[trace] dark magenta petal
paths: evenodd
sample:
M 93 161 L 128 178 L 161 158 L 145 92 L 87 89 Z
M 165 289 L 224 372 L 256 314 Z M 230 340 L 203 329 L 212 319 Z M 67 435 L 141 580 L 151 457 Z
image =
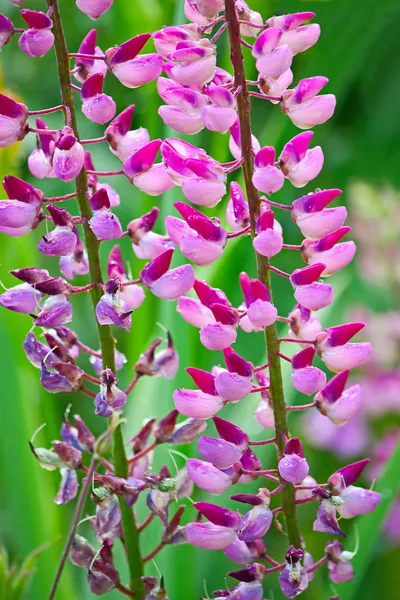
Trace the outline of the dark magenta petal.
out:
M 244 377 L 251 378 L 254 374 L 254 368 L 251 362 L 247 361 L 244 359 L 230 347 L 223 350 L 224 357 L 228 370 L 228 371 L 236 373 Z
M 93 194 L 90 199 L 90 203 L 93 210 L 96 211 L 103 209 L 103 208 L 108 209 L 110 208 L 110 202 L 108 194 L 105 188 L 101 188 Z
M 303 457 L 304 456 L 301 441 L 296 437 L 292 437 L 285 443 L 284 452 L 285 455 L 295 454 L 301 457 Z
M 306 195 L 294 201 L 292 205 L 293 209 L 301 213 L 310 213 L 319 212 L 322 210 L 339 195 L 343 192 L 339 189 L 329 189 Z
M 205 517 L 214 524 L 230 528 L 234 528 L 238 525 L 240 518 L 239 514 L 223 507 L 206 502 L 195 502 L 193 506 L 197 510 Z
M 234 444 L 240 448 L 244 449 L 247 447 L 249 439 L 248 436 L 242 429 L 230 422 L 222 419 L 214 415 L 213 419 L 215 426 L 220 437 L 229 442 Z
M 311 366 L 315 355 L 316 350 L 313 346 L 309 346 L 296 354 L 292 358 L 292 369 L 300 369 Z
M 45 13 L 31 10 L 27 9 L 24 9 L 20 11 L 21 16 L 30 28 L 39 29 L 50 29 L 53 27 L 53 23 L 51 19 Z
M 344 486 L 347 487 L 352 485 L 358 480 L 361 475 L 363 471 L 369 463 L 371 459 L 367 458 L 348 465 L 336 471 L 331 477 L 339 474 L 344 482 Z
M 258 218 L 256 224 L 256 233 L 258 234 L 268 229 L 272 229 L 274 224 L 274 214 L 272 210 L 270 209 L 266 209 Z
M 97 95 L 102 93 L 103 84 L 104 80 L 104 75 L 101 73 L 95 73 L 87 78 L 83 84 L 81 90 L 81 98 L 84 99 L 92 98 Z
M 158 256 L 152 261 L 148 264 L 142 270 L 140 274 L 141 281 L 147 286 L 150 285 L 159 279 L 167 272 L 170 266 L 174 249 L 170 248 Z
M 113 52 L 114 49 L 110 49 L 112 53 L 112 55 L 109 61 L 112 66 L 121 63 L 134 59 L 144 46 L 151 36 L 152 35 L 148 33 L 144 33 L 134 37 L 120 45 L 116 51 L 117 52 Z M 107 51 L 107 56 L 110 51 Z
M 350 339 L 365 327 L 365 323 L 361 322 L 353 322 L 329 328 L 325 330 L 328 334 L 327 342 L 331 346 L 338 346 L 346 344 Z
M 290 281 L 294 287 L 305 285 L 308 285 L 317 281 L 325 269 L 325 265 L 321 263 L 316 263 L 303 268 L 295 270 L 290 277 Z
M 206 371 L 193 367 L 189 367 L 185 369 L 196 385 L 205 393 L 213 395 L 216 395 L 215 382 L 215 377 L 210 373 Z
M 193 287 L 201 303 L 208 307 L 212 304 L 222 304 L 226 306 L 230 306 L 231 304 L 223 291 L 217 288 L 212 288 L 207 282 L 196 279 Z

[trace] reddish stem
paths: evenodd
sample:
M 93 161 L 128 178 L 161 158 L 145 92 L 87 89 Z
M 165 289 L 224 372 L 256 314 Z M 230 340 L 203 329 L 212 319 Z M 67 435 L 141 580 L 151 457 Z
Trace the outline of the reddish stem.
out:
M 140 374 L 136 374 L 134 378 L 133 378 L 131 382 L 128 386 L 125 391 L 125 394 L 128 395 L 134 388 L 139 380 L 141 375 Z
M 239 40 L 240 42 L 243 46 L 252 50 L 253 48 L 253 46 L 247 42 L 242 38 L 240 36 Z
M 300 411 L 310 409 L 315 407 L 316 406 L 316 402 L 314 402 L 312 403 L 303 405 L 299 405 L 293 406 L 295 405 L 289 406 L 288 405 L 286 411 Z
M 103 176 L 111 176 L 122 175 L 124 174 L 123 170 L 109 171 L 102 171 L 90 170 L 86 170 L 86 173 L 90 175 Z
M 127 588 L 121 584 L 119 583 L 120 584 L 116 584 L 115 587 L 118 591 L 127 596 L 131 598 L 134 598 L 136 594 L 132 591 Z
M 136 285 L 141 283 L 141 280 L 139 279 L 135 279 L 137 280 L 133 280 L 125 282 L 122 283 L 122 287 L 126 287 L 132 285 Z
M 50 198 L 46 198 L 45 197 L 44 202 L 49 203 L 53 203 L 60 202 L 71 199 L 76 198 L 76 192 L 72 192 L 72 193 L 61 196 L 54 197 Z
M 255 368 L 255 371 L 256 373 L 262 370 L 264 370 L 271 366 L 271 361 L 268 361 L 268 362 Z
M 162 541 L 153 551 L 146 556 L 143 557 L 142 560 L 143 563 L 146 563 L 153 559 L 164 547 L 165 546 L 165 542 Z
M 105 61 L 106 60 L 106 56 L 88 54 L 82 53 L 70 53 L 67 55 L 71 58 L 78 58 L 92 60 L 101 60 Z
M 278 356 L 284 360 L 290 363 L 293 361 L 290 358 L 283 354 L 279 352 L 277 352 L 277 356 Z
M 291 323 L 291 319 L 286 317 L 277 316 L 276 320 L 280 322 Z
M 266 200 L 267 204 L 268 204 L 277 208 L 290 211 L 292 210 L 291 206 L 290 206 L 272 201 L 268 199 Z
M 101 383 L 99 379 L 90 375 L 91 374 L 84 373 L 83 376 L 83 378 L 92 383 L 96 385 L 100 385 L 100 383 Z
M 75 85 L 75 84 L 70 83 L 69 86 L 72 90 L 77 91 L 79 93 L 81 93 L 81 89 L 80 87 Z
M 65 109 L 64 105 L 59 105 L 54 107 L 46 109 L 37 110 L 33 111 L 28 111 L 28 115 L 30 116 L 41 115 L 49 114 L 61 110 L 65 110 Z
M 280 338 L 279 337 L 279 342 L 284 342 L 302 344 L 308 344 L 315 345 L 316 341 L 315 339 L 313 340 L 295 339 L 284 337 Z
M 307 573 L 313 572 L 314 571 L 327 562 L 328 559 L 327 556 L 324 556 L 307 569 Z
M 107 141 L 107 140 L 106 136 L 102 136 L 104 137 L 90 139 L 82 140 L 81 139 L 81 144 L 83 145 L 94 144 L 103 142 Z
M 92 392 L 86 388 L 82 387 L 81 386 L 80 391 L 83 393 L 93 399 L 97 398 L 96 397 L 96 393 Z
M 144 520 L 139 526 L 138 524 L 137 530 L 139 533 L 141 532 L 151 523 L 155 516 L 155 513 L 151 512 Z
M 45 135 L 55 135 L 61 130 L 49 129 L 44 129 L 29 127 L 29 132 Z
M 284 482 L 279 485 L 273 490 L 270 493 L 271 496 L 273 496 L 281 492 L 286 486 L 287 485 L 286 482 Z
M 286 249 L 295 250 L 301 250 L 302 248 L 302 246 L 301 245 L 283 244 L 282 248 Z
M 290 274 L 287 273 L 271 265 L 268 266 L 268 267 L 270 271 L 271 271 L 281 276 L 286 278 L 290 278 Z
M 94 287 L 94 283 L 91 283 L 84 286 L 71 286 L 71 293 L 74 294 L 78 294 L 83 293 L 89 291 Z
M 235 238 L 245 234 L 250 233 L 251 229 L 251 225 L 248 225 L 248 226 L 236 232 L 228 232 L 227 237 L 229 239 Z
M 253 441 L 249 441 L 248 444 L 252 446 L 261 446 L 266 445 L 271 443 L 275 443 L 276 439 L 275 437 L 270 439 L 265 440 Z
M 280 102 L 282 101 L 282 96 L 278 97 L 267 95 L 261 93 L 250 91 L 249 94 L 250 96 L 260 98 L 264 100 L 268 100 Z
M 210 38 L 211 43 L 215 43 L 216 41 L 227 28 L 227 24 L 225 22 L 211 39 Z
M 129 465 L 131 465 L 135 463 L 144 456 L 157 447 L 158 443 L 158 441 L 154 441 L 154 442 L 129 459 L 128 460 Z
M 225 16 L 223 15 L 218 17 L 217 17 L 211 21 L 206 25 L 201 26 L 199 27 L 199 31 L 202 33 L 204 33 L 209 29 L 211 28 L 216 24 L 222 21 L 223 20 L 225 20 Z
M 86 345 L 79 341 L 77 341 L 76 344 L 81 350 L 88 354 L 96 357 L 101 359 L 102 358 L 102 354 L 101 351 L 96 351 L 87 346 Z
M 264 24 L 263 25 L 253 24 L 252 22 L 244 20 L 239 20 L 238 22 L 241 26 L 242 24 L 257 29 L 266 29 L 268 26 Z

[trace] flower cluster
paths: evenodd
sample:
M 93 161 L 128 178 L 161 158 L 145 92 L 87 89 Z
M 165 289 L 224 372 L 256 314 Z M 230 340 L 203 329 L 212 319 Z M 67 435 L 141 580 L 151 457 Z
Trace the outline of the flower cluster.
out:
M 341 241 L 348 232 L 345 206 L 331 206 L 342 191 L 335 189 L 308 191 L 287 206 L 271 199 L 288 182 L 299 189 L 316 180 L 325 161 L 321 147 L 311 147 L 313 132 L 305 131 L 288 140 L 283 148 L 262 147 L 250 127 L 250 100 L 278 105 L 298 129 L 307 130 L 328 120 L 335 110 L 335 96 L 319 94 L 329 80 L 320 76 L 305 78 L 292 87 L 294 57 L 314 45 L 321 34 L 318 24 L 306 24 L 315 14 L 307 12 L 264 19 L 242 0 L 184 0 L 188 23 L 142 34 L 104 52 L 97 44 L 96 30 L 90 30 L 76 53 L 66 55 L 57 0 L 50 0 L 48 14 L 25 9 L 20 12 L 29 29 L 16 28 L 7 17 L 0 15 L 0 45 L 6 45 L 17 34 L 22 52 L 40 58 L 52 48 L 56 35 L 61 43 L 55 45 L 62 97 L 60 106 L 37 111 L 0 94 L 0 146 L 7 146 L 33 133 L 38 145 L 27 160 L 34 178 L 58 178 L 62 195 L 49 199 L 32 184 L 9 175 L 2 182 L 7 199 L 0 201 L 0 232 L 18 238 L 47 223 L 37 249 L 48 256 L 59 257 L 60 274 L 34 266 L 10 272 L 21 282 L 0 295 L 1 306 L 31 316 L 34 326 L 42 328 L 44 339 L 30 331 L 22 345 L 30 362 L 40 370 L 40 382 L 49 393 L 80 393 L 93 399 L 96 415 L 111 418 L 103 435 L 96 439 L 77 414 L 71 424 L 67 415 L 52 450 L 32 446 L 33 453 L 43 468 L 60 470 L 61 486 L 54 502 L 62 505 L 76 497 L 80 485 L 83 499 L 94 479 L 92 523 L 98 549 L 72 529 L 70 559 L 86 570 L 91 591 L 98 596 L 113 588 L 135 599 L 167 598 L 163 582 L 144 576 L 143 566 L 168 544 L 186 543 L 208 550 L 222 550 L 230 560 L 243 566 L 228 574 L 238 582 L 231 590 L 217 591 L 216 596 L 230 600 L 262 600 L 262 580 L 277 571 L 282 594 L 291 599 L 307 588 L 315 570 L 327 563 L 330 579 L 336 583 L 352 579 L 351 555 L 336 538 L 326 545 L 324 556 L 316 561 L 306 552 L 307 535 L 300 535 L 296 505 L 315 501 L 317 507 L 313 531 L 344 537 L 338 518 L 348 519 L 374 510 L 381 494 L 355 485 L 369 459 L 346 465 L 320 484 L 312 477 L 301 439 L 289 434 L 288 419 L 291 411 L 313 411 L 337 427 L 346 424 L 361 408 L 361 386 L 346 386 L 350 370 L 368 362 L 371 344 L 350 341 L 365 325 L 357 321 L 324 328 L 315 313 L 334 302 L 334 290 L 325 279 L 350 263 L 356 251 L 353 241 Z M 190 365 L 186 370 L 196 388 L 177 388 L 172 396 L 176 407 L 162 419 L 136 424 L 129 457 L 125 456 L 120 416 L 127 399 L 143 377 L 156 376 L 173 379 L 180 364 L 170 332 L 164 350 L 158 337 L 138 358 L 132 383 L 124 390 L 119 387 L 116 373 L 127 360 L 114 346 L 110 325 L 130 331 L 133 314 L 149 294 L 175 303 L 181 317 L 199 331 L 200 342 L 208 351 L 222 351 L 224 367 L 218 354 L 210 373 Z M 152 140 L 146 128 L 132 129 L 133 103 L 117 116 L 114 99 L 102 90 L 112 75 L 130 89 L 155 81 L 161 101 L 159 117 L 178 134 L 195 134 L 204 128 L 228 136 L 233 161 L 221 164 L 201 148 L 177 137 Z M 236 272 L 244 303 L 235 307 L 225 293 L 201 278 L 201 268 L 219 260 L 231 239 L 242 235 L 257 259 L 257 276 Z M 157 233 L 158 207 L 134 218 L 125 228 L 117 216 L 120 197 L 102 177 L 123 176 L 144 193 L 156 197 L 176 186 L 183 193 L 164 223 L 166 233 Z M 242 401 L 251 394 L 262 394 L 255 416 L 261 426 L 273 433 L 267 440 L 252 440 L 242 429 L 221 417 L 225 405 Z M 100 335 L 100 350 L 88 347 L 68 325 L 73 321 L 73 295 L 90 293 Z M 152 471 L 152 452 L 162 444 L 179 445 L 197 440 L 200 459 L 191 458 L 174 477 L 166 466 Z M 196 502 L 184 523 L 182 504 L 170 515 L 170 505 L 190 495 L 193 484 L 214 496 L 252 482 L 251 491 L 234 493 L 230 498 L 248 507 L 242 512 L 205 501 Z M 289 533 L 286 555 L 278 560 L 267 554 L 264 538 L 278 513 L 283 513 Z M 265 334 L 267 349 L 266 364 L 254 365 L 233 348 L 238 335 L 252 336 Z M 118 171 L 96 171 L 85 145 L 103 142 L 122 163 Z M 291 363 L 293 388 L 313 399 L 306 405 L 286 406 L 282 390 L 281 359 Z M 76 128 L 76 108 L 70 91 L 78 92 L 77 102 L 87 120 L 107 126 L 101 138 L 82 141 Z M 156 518 L 162 525 L 161 541 L 151 554 L 140 557 L 138 535 Z M 271 279 L 283 276 L 294 303 L 290 314 L 282 317 L 273 299 Z M 111 551 L 116 537 L 124 541 L 131 570 L 131 587 L 123 585 Z M 137 261 L 144 261 L 138 278 L 133 280 L 125 266 L 117 240 L 129 236 Z M 300 245 L 286 244 L 278 211 L 287 210 L 305 238 Z M 217 66 L 216 39 L 225 32 L 231 43 L 232 73 Z M 276 254 L 295 251 L 306 265 L 286 274 L 271 263 Z M 78 9 L 95 20 L 110 8 L 113 0 L 76 0 Z M 253 450 L 270 443 L 277 446 L 277 462 L 266 467 Z M 149 513 L 144 523 L 136 523 L 132 507 L 145 494 Z M 62 110 L 66 122 L 56 130 L 49 130 L 42 116 Z M 258 80 L 247 80 L 242 57 L 247 50 L 254 59 Z M 103 279 L 98 246 L 113 241 Z M 227 217 L 223 223 L 208 210 L 223 201 Z M 81 368 L 80 354 L 89 354 L 94 375 Z M 245 190 L 229 176 L 243 167 Z M 179 253 L 190 262 L 171 268 L 173 257 Z M 288 325 L 287 337 L 278 337 L 277 322 Z M 87 285 L 75 285 L 77 276 L 91 274 Z M 298 346 L 293 358 L 284 353 L 285 344 Z M 64 192 L 63 184 L 75 181 L 75 191 Z M 210 424 L 217 433 L 198 437 Z M 108 440 L 113 436 L 115 451 L 110 458 Z M 283 494 L 283 506 L 270 507 Z M 263 485 L 255 492 L 254 487 L 261 477 Z M 82 86 L 71 84 L 71 74 Z M 79 485 L 78 471 L 86 475 Z M 152 44 L 154 52 L 141 53 Z M 29 118 L 37 116 L 34 128 Z

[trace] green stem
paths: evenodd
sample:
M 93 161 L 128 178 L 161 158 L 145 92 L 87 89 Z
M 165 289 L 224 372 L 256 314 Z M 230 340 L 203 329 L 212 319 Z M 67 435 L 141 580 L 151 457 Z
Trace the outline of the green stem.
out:
M 84 234 L 89 264 L 90 280 L 94 285 L 90 292 L 94 309 L 102 294 L 100 284 L 103 283 L 101 266 L 99 254 L 99 242 L 87 223 L 93 215 L 87 193 L 88 185 L 86 172 L 83 167 L 76 180 L 76 195 L 80 211 L 80 215 L 86 219 L 83 225 Z M 68 53 L 58 4 L 58 0 L 48 0 L 48 6 L 52 9 L 53 31 L 55 38 L 55 47 L 62 99 L 68 123 L 74 131 L 74 135 L 79 139 L 75 108 L 72 94 Z M 138 599 L 145 593 L 141 579 L 143 573 L 143 566 L 140 555 L 139 538 L 136 527 L 133 512 L 125 503 L 123 497 L 119 499 L 121 508 L 123 533 L 131 581 L 131 588 Z M 115 476 L 124 478 L 128 477 L 128 466 L 121 428 L 119 424 L 115 429 L 113 435 L 113 452 L 115 467 Z M 102 326 L 96 321 L 104 368 L 115 370 L 114 353 L 114 340 L 109 326 Z
M 249 93 L 247 88 L 242 47 L 240 40 L 240 26 L 235 8 L 235 0 L 225 0 L 225 12 L 231 47 L 231 61 L 234 69 L 235 87 L 241 91 L 237 96 L 238 113 L 240 125 L 241 149 L 244 160 L 242 167 L 251 219 L 251 235 L 255 237 L 255 223 L 260 213 L 260 201 L 258 193 L 252 182 L 254 164 L 251 134 L 251 121 L 250 117 L 251 105 Z M 269 365 L 270 383 L 270 393 L 275 420 L 276 444 L 278 459 L 282 458 L 285 440 L 288 436 L 288 429 L 280 358 L 277 354 L 279 350 L 279 342 L 276 325 L 274 324 L 265 329 L 265 336 Z M 292 484 L 287 484 L 282 492 L 283 500 L 283 510 L 285 517 L 289 543 L 298 548 L 302 547 L 297 518 L 297 511 L 295 503 L 295 492 Z M 259 280 L 265 283 L 272 297 L 272 290 L 268 260 L 256 252 L 257 270 Z

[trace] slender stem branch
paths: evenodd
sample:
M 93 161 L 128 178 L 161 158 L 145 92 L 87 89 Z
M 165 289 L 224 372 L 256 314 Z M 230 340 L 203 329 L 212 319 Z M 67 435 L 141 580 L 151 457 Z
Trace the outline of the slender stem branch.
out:
M 249 92 L 249 95 L 255 97 L 260 98 L 264 100 L 269 100 L 279 102 L 282 100 L 282 97 L 280 97 L 272 96 L 256 92 Z
M 285 278 L 289 278 L 290 276 L 291 275 L 271 265 L 268 265 L 268 269 L 273 272 Z
M 287 244 L 283 244 L 283 246 L 281 246 L 285 249 L 296 250 L 301 250 L 302 248 L 302 246 L 300 245 Z
M 96 351 L 87 346 L 78 340 L 76 343 L 79 349 L 90 355 L 94 356 L 97 358 L 102 358 L 102 354 L 101 351 Z
M 290 211 L 292 210 L 291 206 L 290 206 L 272 201 L 269 199 L 266 200 L 267 204 L 268 204 L 277 208 Z
M 107 141 L 106 135 L 102 137 L 90 139 L 81 140 L 81 144 L 83 145 L 94 144 L 103 142 Z
M 300 411 L 310 409 L 315 407 L 316 406 L 316 402 L 312 402 L 314 403 L 311 403 L 303 405 L 297 405 L 287 406 L 287 411 Z
M 86 171 L 83 167 L 76 180 L 77 199 L 80 210 L 81 216 L 87 218 L 87 222 L 83 223 L 83 228 L 88 256 L 90 280 L 94 285 L 90 292 L 94 308 L 97 304 L 102 294 L 100 287 L 103 283 L 98 240 L 87 223 L 93 215 L 88 198 L 86 194 L 88 186 Z M 53 31 L 55 38 L 55 47 L 62 99 L 62 103 L 66 108 L 67 117 L 76 137 L 79 139 L 75 109 L 71 86 L 68 51 L 65 40 L 59 8 L 57 0 L 47 0 L 49 9 L 52 9 Z M 140 555 L 139 540 L 132 509 L 126 505 L 122 495 L 119 499 L 122 518 L 122 527 L 131 580 L 131 589 L 139 599 L 144 593 L 143 584 L 141 578 L 143 574 L 143 566 Z M 119 424 L 113 432 L 113 453 L 116 477 L 127 478 L 129 470 L 125 450 L 121 427 Z M 114 341 L 109 325 L 103 326 L 97 322 L 98 333 L 103 362 L 103 366 L 115 370 L 114 349 Z
M 278 356 L 282 359 L 286 361 L 287 362 L 291 363 L 292 361 L 291 359 L 282 353 L 280 352 L 278 352 L 277 355 Z
M 46 135 L 53 135 L 57 134 L 59 130 L 48 129 L 44 129 L 29 127 L 29 132 L 34 133 Z
M 315 345 L 316 341 L 315 339 L 313 340 L 298 339 L 282 337 L 283 338 L 279 338 L 279 342 L 284 342 L 302 344 L 308 344 Z
M 83 376 L 83 378 L 92 383 L 99 386 L 101 382 L 100 381 L 99 379 L 87 373 L 84 373 Z
M 92 60 L 101 60 L 105 61 L 106 60 L 106 56 L 88 54 L 82 53 L 70 53 L 67 55 L 71 58 L 78 58 Z
M 96 393 L 93 392 L 82 386 L 80 389 L 80 391 L 89 397 L 93 399 L 97 398 L 96 397 Z
M 328 559 L 327 556 L 325 556 L 323 557 L 317 561 L 307 569 L 308 574 L 309 573 L 314 571 L 327 562 Z
M 161 542 L 153 551 L 144 557 L 143 558 L 143 562 L 146 563 L 153 559 L 164 547 L 166 545 L 165 542 Z
M 33 111 L 28 111 L 28 116 L 44 115 L 48 114 L 62 110 L 64 110 L 64 105 L 59 105 L 54 107 L 46 109 L 37 110 Z
M 246 79 L 242 49 L 240 41 L 240 26 L 235 7 L 235 0 L 225 0 L 225 14 L 228 27 L 231 49 L 231 59 L 235 74 L 235 87 L 243 86 L 237 97 L 238 114 L 239 118 L 242 155 L 245 159 L 242 166 L 250 213 L 253 238 L 255 235 L 255 223 L 260 211 L 260 201 L 258 193 L 252 182 L 254 164 L 251 134 L 252 136 L 250 115 L 251 105 Z M 272 324 L 265 329 L 265 335 L 268 359 L 271 363 L 269 368 L 270 384 L 270 394 L 274 413 L 275 425 L 277 454 L 279 459 L 283 456 L 284 444 L 289 434 L 287 422 L 286 404 L 284 398 L 281 365 L 281 360 L 277 353 L 279 349 L 279 343 L 276 325 Z M 288 483 L 282 491 L 283 503 L 288 535 L 288 542 L 301 549 L 301 541 L 296 508 L 294 486 Z M 267 287 L 272 297 L 272 290 L 268 259 L 256 253 L 258 277 Z
M 270 438 L 272 439 L 253 441 L 248 441 L 249 445 L 254 446 L 261 446 L 276 442 L 276 438 Z
M 139 524 L 137 528 L 139 533 L 140 533 L 152 522 L 156 515 L 154 514 L 156 513 L 151 512 L 144 520 L 143 522 Z
M 220 36 L 226 29 L 228 24 L 224 23 L 211 39 L 210 38 L 211 43 L 215 43 L 216 41 Z
M 73 523 L 62 553 L 61 559 L 52 585 L 48 600 L 53 600 L 55 596 L 62 573 L 72 545 L 77 527 L 80 521 L 84 506 L 92 481 L 92 476 L 96 469 L 98 462 L 96 458 L 93 458 L 86 476 L 85 482 L 81 488 L 76 507 Z
M 250 225 L 238 231 L 234 232 L 228 232 L 227 237 L 230 239 L 238 237 L 245 234 L 250 233 L 251 227 Z
M 135 463 L 154 449 L 156 448 L 159 443 L 160 442 L 156 441 L 151 444 L 139 452 L 137 453 L 132 457 L 128 459 L 129 466 Z
M 122 175 L 124 174 L 123 170 L 107 171 L 102 171 L 90 170 L 86 170 L 87 174 L 89 174 L 99 176 L 111 176 Z
M 140 374 L 136 374 L 134 378 L 133 378 L 131 382 L 128 386 L 125 391 L 125 394 L 128 395 L 134 388 L 139 380 L 141 375 Z
M 72 193 L 61 196 L 46 198 L 45 197 L 44 202 L 48 203 L 52 203 L 61 202 L 67 200 L 72 199 L 76 197 L 76 192 L 72 192 Z

